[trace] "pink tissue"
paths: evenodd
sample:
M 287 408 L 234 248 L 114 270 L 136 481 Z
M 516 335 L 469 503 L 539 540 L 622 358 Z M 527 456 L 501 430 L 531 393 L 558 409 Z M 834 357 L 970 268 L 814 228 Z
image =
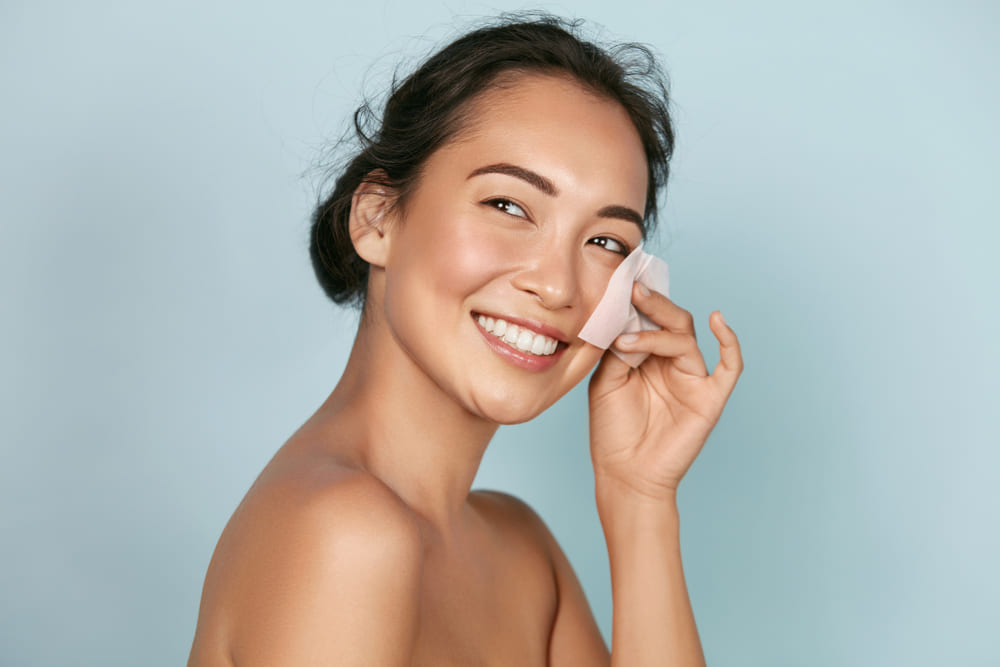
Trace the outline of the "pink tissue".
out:
M 613 274 L 603 297 L 579 334 L 580 339 L 602 349 L 608 349 L 616 338 L 621 334 L 661 328 L 631 304 L 632 285 L 636 281 L 655 291 L 668 295 L 669 281 L 668 265 L 662 259 L 644 252 L 641 245 L 627 257 Z M 612 347 L 614 353 L 634 369 L 649 355 L 645 353 L 627 353 Z

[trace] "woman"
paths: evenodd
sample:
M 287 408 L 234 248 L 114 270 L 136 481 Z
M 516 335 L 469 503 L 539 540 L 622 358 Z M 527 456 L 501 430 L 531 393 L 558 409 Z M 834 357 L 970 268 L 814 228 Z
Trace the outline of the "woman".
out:
M 681 568 L 676 488 L 716 423 L 743 367 L 737 337 L 716 312 L 708 320 L 721 348 L 721 363 L 710 376 L 696 344 L 692 317 L 664 296 L 635 283 L 632 303 L 662 329 L 617 338 L 617 350 L 650 355 L 637 369 L 578 337 L 620 263 L 641 243 L 665 178 L 673 140 L 664 90 L 646 51 L 633 46 L 618 53 L 635 61 L 625 68 L 553 17 L 503 23 L 467 34 L 435 55 L 393 92 L 377 130 L 366 136 L 363 115 L 355 116 L 363 146 L 314 215 L 312 256 L 320 281 L 335 302 L 364 304 L 348 367 L 327 400 L 267 465 L 226 527 L 209 567 L 190 665 L 692 665 L 704 662 Z M 590 384 L 591 445 L 598 507 L 610 557 L 615 619 L 610 656 L 570 564 L 541 520 L 519 500 L 496 492 L 469 492 L 483 453 L 499 424 L 525 422 L 545 410 L 597 366 Z

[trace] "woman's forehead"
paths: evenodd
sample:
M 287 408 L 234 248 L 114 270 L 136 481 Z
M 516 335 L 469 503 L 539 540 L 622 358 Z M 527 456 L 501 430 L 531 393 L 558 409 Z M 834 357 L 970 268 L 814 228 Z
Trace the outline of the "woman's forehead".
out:
M 597 93 L 568 75 L 518 72 L 501 74 L 482 91 L 468 102 L 463 131 L 472 134 L 489 126 L 521 124 L 530 129 L 534 122 L 561 125 L 578 115 L 592 115 L 596 109 L 604 110 L 601 120 L 606 122 L 612 117 L 621 130 L 634 135 L 641 145 L 638 134 L 625 109 L 619 102 Z
M 516 77 L 505 77 L 498 85 L 489 87 L 470 104 L 465 125 L 454 139 L 441 149 L 439 158 L 455 168 L 474 169 L 487 164 L 502 163 L 514 164 L 542 174 L 558 184 L 572 185 L 610 186 L 622 196 L 637 198 L 639 207 L 645 202 L 647 166 L 644 148 L 638 133 L 627 112 L 619 103 L 598 95 L 567 77 L 539 74 L 522 74 Z

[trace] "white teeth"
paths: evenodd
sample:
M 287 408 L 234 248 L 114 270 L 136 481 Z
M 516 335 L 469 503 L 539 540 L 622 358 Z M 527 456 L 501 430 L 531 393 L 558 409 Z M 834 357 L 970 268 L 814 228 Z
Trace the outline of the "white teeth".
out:
M 553 354 L 559 345 L 557 340 L 534 332 L 526 328 L 511 324 L 501 319 L 478 315 L 477 321 L 481 327 L 510 346 L 524 352 L 539 356 L 547 356 Z
M 535 336 L 530 332 L 526 330 L 522 330 L 517 339 L 516 346 L 523 351 L 530 351 L 532 348 Z

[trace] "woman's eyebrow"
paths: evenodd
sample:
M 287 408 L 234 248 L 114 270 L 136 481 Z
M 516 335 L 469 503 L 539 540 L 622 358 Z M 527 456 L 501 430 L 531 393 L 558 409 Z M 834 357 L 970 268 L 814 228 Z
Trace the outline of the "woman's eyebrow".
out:
M 607 218 L 617 218 L 632 222 L 642 228 L 643 226 L 643 216 L 633 209 L 627 207 L 615 205 L 602 207 L 597 213 L 598 217 Z
M 525 181 L 545 194 L 551 196 L 558 196 L 559 192 L 552 182 L 548 179 L 530 170 L 514 165 L 506 163 L 498 163 L 478 168 L 469 174 L 467 180 L 479 175 L 493 173 L 508 175 L 518 178 Z
M 467 180 L 479 175 L 495 173 L 506 175 L 521 179 L 547 195 L 552 196 L 558 196 L 559 191 L 551 181 L 543 176 L 531 170 L 508 163 L 497 163 L 477 168 L 470 173 Z M 618 205 L 612 205 L 601 208 L 597 213 L 598 217 L 622 219 L 633 223 L 642 228 L 643 224 L 643 216 L 633 209 Z

